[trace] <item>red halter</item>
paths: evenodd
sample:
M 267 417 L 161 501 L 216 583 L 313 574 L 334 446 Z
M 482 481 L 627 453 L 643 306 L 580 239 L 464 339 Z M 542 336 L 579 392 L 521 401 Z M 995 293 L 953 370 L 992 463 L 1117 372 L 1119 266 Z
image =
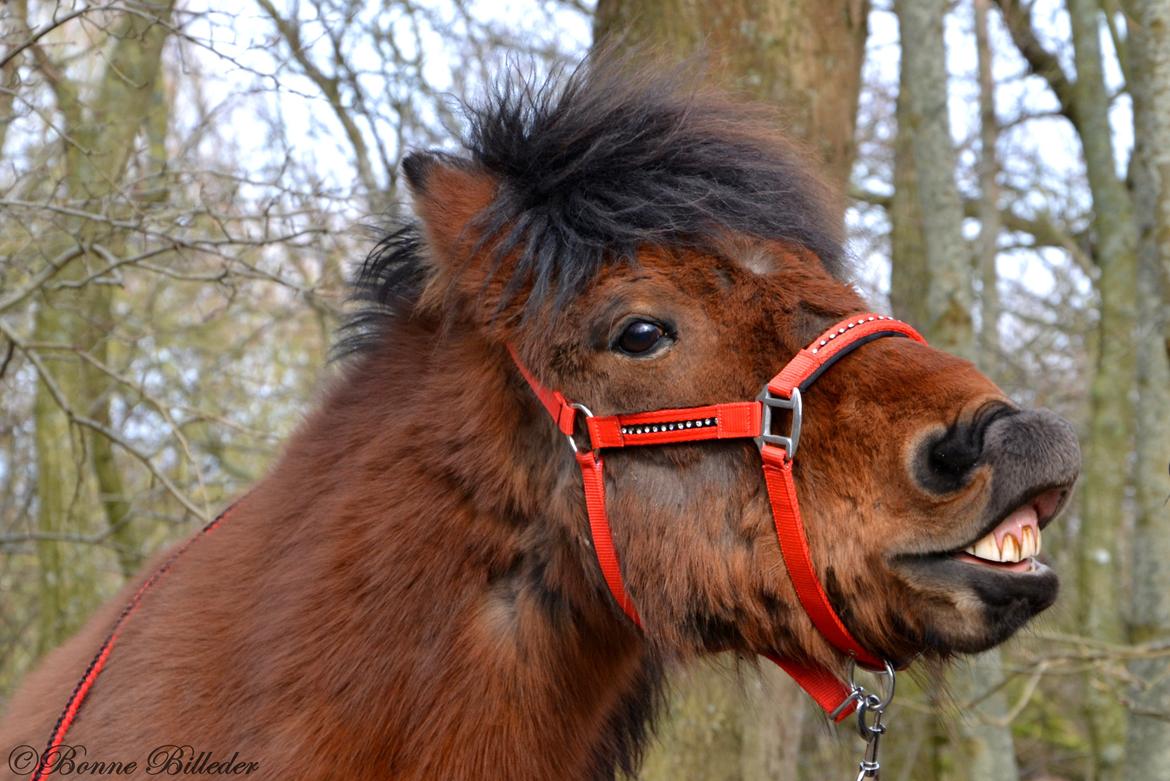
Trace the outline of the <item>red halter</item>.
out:
M 619 607 L 640 628 L 641 621 L 624 587 L 606 509 L 602 449 L 711 440 L 752 438 L 760 448 L 764 475 L 782 556 L 800 603 L 818 631 L 836 648 L 869 669 L 884 670 L 886 663 L 860 646 L 832 607 L 814 569 L 795 490 L 791 467 L 798 448 L 803 410 L 801 394 L 838 359 L 867 342 L 884 337 L 907 337 L 925 344 L 923 337 L 909 325 L 885 315 L 861 314 L 834 325 L 786 364 L 755 400 L 600 417 L 593 415 L 585 405 L 568 401 L 561 393 L 543 386 L 525 367 L 513 348 L 509 348 L 519 370 L 569 442 L 582 473 L 586 505 L 594 548 L 605 581 Z M 836 722 L 846 718 L 856 707 L 854 691 L 826 668 L 770 655 Z M 791 426 L 787 435 L 772 433 L 772 410 L 791 410 Z M 591 449 L 580 451 L 574 438 L 578 413 L 583 413 Z

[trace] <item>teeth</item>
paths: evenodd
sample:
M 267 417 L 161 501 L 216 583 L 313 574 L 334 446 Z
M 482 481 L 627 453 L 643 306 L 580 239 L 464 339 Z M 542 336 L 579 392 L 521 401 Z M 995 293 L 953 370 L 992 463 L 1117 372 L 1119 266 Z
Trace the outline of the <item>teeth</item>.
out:
M 1020 549 L 1022 558 L 1038 555 L 1040 551 L 1039 536 L 1034 528 L 1026 525 L 1021 531 Z
M 968 552 L 977 557 L 987 559 L 993 561 L 1002 561 L 1000 553 L 993 534 L 989 534 L 975 543 L 975 545 L 968 549 Z
M 965 552 L 979 558 L 994 562 L 1013 563 L 1022 561 L 1039 554 L 1041 547 L 1039 530 L 1032 526 L 1024 526 L 1018 530 L 1019 538 L 1014 532 L 1000 533 L 998 542 L 996 531 L 991 532 L 967 548 Z

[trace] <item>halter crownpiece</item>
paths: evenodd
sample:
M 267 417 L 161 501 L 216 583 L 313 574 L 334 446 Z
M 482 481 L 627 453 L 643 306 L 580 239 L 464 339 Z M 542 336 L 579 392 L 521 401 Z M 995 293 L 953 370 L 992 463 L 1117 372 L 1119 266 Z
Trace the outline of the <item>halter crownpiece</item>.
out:
M 585 405 L 567 400 L 560 392 L 545 387 L 528 371 L 512 346 L 508 346 L 517 368 L 568 440 L 582 473 L 586 506 L 595 553 L 605 582 L 619 607 L 640 628 L 642 622 L 624 587 L 617 552 L 614 548 L 605 499 L 603 449 L 731 439 L 754 439 L 760 449 L 763 471 L 782 557 L 800 603 L 819 633 L 835 648 L 868 669 L 893 675 L 892 665 L 860 646 L 832 607 L 816 573 L 798 503 L 792 469 L 798 449 L 803 412 L 802 394 L 840 358 L 869 341 L 886 337 L 905 337 L 924 344 L 926 340 L 911 326 L 888 316 L 866 313 L 836 323 L 795 356 L 768 383 L 755 400 L 596 417 Z M 842 720 L 866 703 L 864 690 L 851 681 L 847 684 L 828 668 L 771 655 L 767 657 L 780 666 L 836 721 Z M 787 433 L 773 431 L 773 411 L 779 409 L 791 411 L 791 422 Z M 582 450 L 576 440 L 578 415 L 583 415 L 590 447 Z

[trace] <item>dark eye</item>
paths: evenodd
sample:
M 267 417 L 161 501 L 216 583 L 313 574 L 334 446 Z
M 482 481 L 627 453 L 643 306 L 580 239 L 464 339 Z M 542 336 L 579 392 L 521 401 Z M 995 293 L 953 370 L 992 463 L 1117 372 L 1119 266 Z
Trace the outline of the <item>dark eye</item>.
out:
M 666 336 L 666 332 L 660 324 L 645 320 L 635 320 L 627 325 L 615 342 L 615 347 L 626 354 L 634 356 L 644 355 L 655 349 Z

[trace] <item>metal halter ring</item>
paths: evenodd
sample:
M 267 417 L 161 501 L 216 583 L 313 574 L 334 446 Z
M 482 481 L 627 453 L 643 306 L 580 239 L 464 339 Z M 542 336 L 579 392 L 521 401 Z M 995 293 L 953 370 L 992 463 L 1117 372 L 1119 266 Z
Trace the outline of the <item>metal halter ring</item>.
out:
M 569 404 L 571 408 L 582 413 L 588 418 L 592 418 L 594 416 L 590 409 L 583 404 L 574 402 Z M 572 449 L 573 453 L 579 453 L 579 448 L 572 434 L 565 434 Z M 590 450 L 592 450 L 592 445 L 590 445 Z
M 756 445 L 762 449 L 766 443 L 784 448 L 789 460 L 795 457 L 800 437 L 803 409 L 801 393 L 797 386 L 792 389 L 790 399 L 772 395 L 766 385 L 756 400 L 762 402 L 762 423 L 760 436 L 755 438 Z M 790 430 L 787 436 L 772 433 L 772 409 L 781 409 L 790 410 L 792 415 Z
M 850 688 L 854 693 L 860 695 L 855 699 L 866 702 L 871 696 L 876 698 L 873 703 L 868 705 L 868 709 L 880 711 L 885 709 L 890 703 L 894 697 L 896 684 L 896 674 L 895 669 L 891 662 L 883 660 L 884 670 L 877 670 L 871 671 L 875 677 L 887 681 L 886 685 L 882 686 L 879 695 L 870 694 L 859 684 L 855 681 L 856 661 L 851 657 L 848 664 L 848 680 Z

